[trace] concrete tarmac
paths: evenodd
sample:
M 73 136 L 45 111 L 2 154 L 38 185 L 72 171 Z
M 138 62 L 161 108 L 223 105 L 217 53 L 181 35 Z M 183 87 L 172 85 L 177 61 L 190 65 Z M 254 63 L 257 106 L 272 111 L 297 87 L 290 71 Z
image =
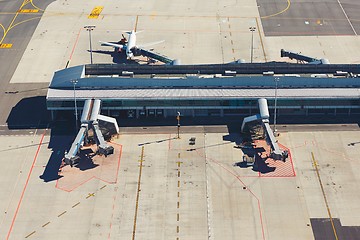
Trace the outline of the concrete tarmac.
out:
M 67 166 L 58 171 L 63 153 L 72 139 L 64 136 L 50 136 L 42 129 L 40 133 L 23 136 L 1 136 L 1 154 L 4 161 L 0 172 L 2 177 L 0 206 L 2 210 L 0 234 L 2 239 L 66 239 L 70 238 L 85 239 L 114 239 L 123 238 L 148 239 L 232 239 L 236 238 L 253 239 L 313 239 L 312 219 L 324 218 L 329 219 L 328 209 L 333 219 L 340 219 L 342 226 L 359 226 L 357 202 L 359 198 L 357 188 L 360 180 L 356 171 L 360 166 L 355 157 L 360 153 L 358 144 L 350 145 L 358 140 L 358 131 L 314 132 L 283 132 L 278 139 L 280 144 L 290 150 L 291 156 L 286 163 L 267 161 L 269 165 L 261 170 L 250 167 L 244 168 L 237 164 L 242 161 L 243 151 L 235 146 L 240 137 L 237 133 L 229 134 L 225 132 L 211 133 L 196 131 L 192 133 L 181 133 L 179 140 L 176 133 L 163 134 L 122 134 L 113 140 L 119 152 L 110 158 L 99 161 L 94 159 L 95 165 L 83 165 L 79 168 Z M 317 164 L 324 191 L 322 192 L 313 161 Z M 191 137 L 196 137 L 195 145 L 188 145 Z
M 118 41 L 123 30 L 131 30 L 137 21 L 137 30 L 146 30 L 138 35 L 138 43 L 166 40 L 161 44 L 154 46 L 154 50 L 173 58 L 179 58 L 184 63 L 222 63 L 241 58 L 250 61 L 251 34 L 249 27 L 256 26 L 257 30 L 254 34 L 254 62 L 280 60 L 280 49 L 284 48 L 319 58 L 326 57 L 333 63 L 356 63 L 360 61 L 356 53 L 360 48 L 357 36 L 267 36 L 264 31 L 274 29 L 274 21 L 265 22 L 261 18 L 262 10 L 254 0 L 213 2 L 193 1 L 170 2 L 162 0 L 152 1 L 109 2 L 61 0 L 49 5 L 37 27 L 6 90 L 6 95 L 0 95 L 1 107 L 0 149 L 2 165 L 0 169 L 0 239 L 235 239 L 313 239 L 323 232 L 332 238 L 343 233 L 344 228 L 358 229 L 360 211 L 358 207 L 359 163 L 356 158 L 359 153 L 358 125 L 314 126 L 279 126 L 279 144 L 290 150 L 291 158 L 285 163 L 266 160 L 256 168 L 240 165 L 245 150 L 236 147 L 241 140 L 238 130 L 229 132 L 228 126 L 195 126 L 183 129 L 178 140 L 175 127 L 122 128 L 119 137 L 112 139 L 117 153 L 107 158 L 92 158 L 84 155 L 82 164 L 76 167 L 62 166 L 61 161 L 74 137 L 69 134 L 56 134 L 47 129 L 48 117 L 45 111 L 36 111 L 41 107 L 45 110 L 44 98 L 47 86 L 55 70 L 90 62 L 88 33 L 82 28 L 86 25 L 97 25 L 92 34 L 93 50 L 110 51 L 110 54 L 94 53 L 94 63 L 118 62 L 119 58 L 111 50 L 99 45 L 98 41 Z M 97 19 L 87 18 L 96 5 L 104 7 Z M 8 77 L 18 60 L 9 60 L 10 67 L 0 70 Z M 14 34 L 14 49 L 1 49 L 1 54 L 15 49 L 18 40 Z M 21 22 L 10 31 L 4 40 L 22 26 Z M 191 137 L 196 137 L 195 145 L 188 145 Z M 12 12 L 17 7 L 5 2 Z M 33 22 L 27 18 L 20 18 L 23 23 Z M 304 8 L 296 8 L 301 16 Z M 260 149 L 265 146 L 263 142 L 258 142 Z M 269 4 L 268 13 L 275 7 Z M 344 4 L 345 11 L 354 18 Z M 349 232 L 343 239 L 351 239 Z M 1 18 L 3 25 L 10 22 Z M 9 127 L 18 130 L 9 131 Z

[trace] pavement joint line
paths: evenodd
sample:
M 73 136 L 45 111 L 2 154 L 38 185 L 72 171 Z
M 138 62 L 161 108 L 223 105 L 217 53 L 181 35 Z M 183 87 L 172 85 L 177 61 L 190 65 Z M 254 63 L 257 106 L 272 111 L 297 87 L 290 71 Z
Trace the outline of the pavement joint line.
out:
M 313 165 L 315 168 L 317 176 L 321 189 L 322 193 L 325 203 L 330 220 L 334 235 L 335 239 L 338 240 L 338 238 L 336 230 L 331 213 L 330 209 L 326 196 L 324 188 L 322 182 L 318 167 L 318 165 L 315 159 L 314 154 L 312 151 L 311 153 L 313 164 Z
M 206 153 L 205 151 L 202 155 L 200 152 L 196 151 L 199 155 L 203 157 L 208 168 L 210 162 L 217 164 L 218 166 L 222 168 L 237 179 L 246 189 L 256 200 L 258 204 L 259 214 L 261 227 L 262 239 L 265 240 L 265 232 L 264 228 L 263 221 L 261 206 L 259 198 L 255 195 L 251 189 L 247 187 L 243 181 L 241 180 L 241 176 L 238 175 L 230 170 L 220 163 L 214 159 L 207 157 Z M 206 189 L 207 194 L 206 192 L 208 215 L 208 235 L 209 239 L 212 239 L 212 234 L 210 224 L 210 207 L 209 207 L 211 204 L 209 194 L 208 178 L 207 180 Z M 207 171 L 207 168 L 205 168 L 205 171 Z M 206 176 L 208 176 L 207 173 Z
M 12 220 L 9 230 L 7 234 L 6 240 L 8 240 L 9 239 L 14 226 L 15 221 L 23 200 L 24 195 L 26 190 L 35 164 L 40 150 L 42 145 L 45 134 L 47 130 L 45 130 L 42 135 L 39 143 L 34 157 L 26 180 L 25 182 L 25 186 L 24 186 L 19 200 L 13 217 Z M 35 137 L 35 135 L 37 131 L 37 128 L 33 136 Z M 24 162 L 25 164 L 25 161 Z
M 261 33 L 261 30 L 259 24 L 258 18 L 257 17 L 255 18 L 257 27 L 260 40 L 260 41 L 262 48 L 264 56 L 264 59 L 266 63 L 267 59 L 264 45 Z
M 42 225 L 42 227 L 45 227 L 50 224 L 50 221 L 48 221 L 48 222 Z
M 178 179 L 178 188 L 180 188 L 180 181 Z
M 180 202 L 178 200 L 177 204 L 177 208 L 180 208 Z
M 60 217 L 66 213 L 67 213 L 66 209 L 65 211 L 58 215 L 58 217 Z
M 50 224 L 51 223 L 49 220 L 48 222 L 42 225 L 43 228 Z M 71 207 L 74 208 L 79 205 L 80 205 L 81 202 L 78 202 Z M 66 213 L 67 213 L 66 209 L 65 211 L 58 215 L 58 217 L 60 217 Z M 27 236 L 24 238 L 27 238 L 36 232 L 37 231 L 34 231 Z M 95 193 L 89 193 L 88 197 L 93 196 L 95 196 Z M 104 188 L 108 185 L 105 185 L 101 188 L 99 189 L 102 189 Z
M 32 232 L 26 236 L 24 237 L 26 238 L 28 238 L 37 232 L 35 231 Z
M 179 233 L 179 229 L 180 230 L 178 225 L 177 228 L 177 233 Z
M 106 185 L 105 185 L 101 187 L 100 190 L 104 189 L 104 188 L 108 186 Z
M 71 207 L 74 208 L 80 204 L 80 202 L 79 202 L 75 204 Z

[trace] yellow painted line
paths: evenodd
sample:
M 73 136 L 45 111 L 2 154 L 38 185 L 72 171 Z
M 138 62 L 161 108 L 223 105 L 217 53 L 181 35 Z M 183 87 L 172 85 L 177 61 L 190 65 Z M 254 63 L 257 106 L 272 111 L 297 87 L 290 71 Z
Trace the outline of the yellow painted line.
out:
M 138 184 L 137 189 L 136 203 L 135 207 L 134 220 L 133 229 L 132 240 L 135 240 L 136 230 L 137 217 L 139 201 L 141 182 L 142 170 L 143 166 L 141 163 L 139 170 Z M 144 155 L 144 146 L 142 146 L 141 157 L 141 161 L 143 161 Z
M 89 193 L 87 197 L 85 198 L 87 199 L 91 197 L 94 197 L 95 195 L 95 193 Z
M 73 208 L 79 205 L 81 203 L 79 202 L 75 204 L 71 207 Z
M 14 16 L 7 29 L 5 30 L 3 35 L 0 41 L 0 43 L 1 45 L 6 36 L 8 32 L 11 28 L 15 21 L 19 13 L 19 10 L 28 3 L 27 0 L 24 0 L 19 9 Z
M 102 11 L 104 7 L 102 6 L 97 6 L 95 7 L 94 7 L 92 11 L 88 17 L 90 19 L 97 19 Z
M 22 9 L 18 11 L 21 13 L 37 13 L 40 11 L 37 9 Z
M 325 192 L 320 175 L 318 167 L 318 165 L 315 159 L 314 154 L 315 153 L 311 152 L 313 163 L 313 165 L 316 171 L 318 179 L 322 192 L 323 196 L 326 206 L 327 210 L 330 220 L 334 234 L 336 240 L 338 240 L 337 232 L 336 231 L 333 220 L 330 209 L 328 203 L 325 193 Z
M 260 40 L 264 56 L 265 63 L 266 61 L 267 63 L 267 59 L 264 45 L 262 37 L 261 32 L 259 25 L 258 18 L 255 18 L 256 20 L 257 27 Z
M 135 33 L 137 31 L 138 19 L 138 14 L 136 17 L 134 29 Z
M 279 15 L 283 13 L 289 9 L 291 4 L 290 0 L 287 0 L 287 6 L 286 8 L 282 10 L 277 13 L 270 15 L 261 17 L 261 19 L 264 19 L 272 17 Z
M 26 238 L 28 238 L 36 232 L 37 231 L 34 231 L 32 232 L 25 237 Z
M 33 0 L 30 0 L 32 6 L 37 9 L 41 11 L 45 11 L 44 10 L 36 6 L 33 2 Z
M 32 17 L 34 18 L 27 19 L 23 21 L 17 23 L 11 26 L 12 27 L 8 29 L 8 31 L 17 26 L 26 22 L 33 21 L 31 20 L 42 18 L 40 17 Z
M 46 227 L 49 223 L 50 225 L 50 221 L 42 225 L 42 227 Z
M 12 44 L 10 44 L 2 43 L 1 45 L 0 43 L 0 48 L 11 48 L 12 46 Z
M 68 212 L 66 211 L 62 212 L 62 213 L 57 216 L 60 217 L 66 213 Z
M 157 15 L 157 12 L 152 12 L 150 15 L 151 20 L 154 20 Z
M 181 163 L 183 163 L 179 161 L 177 162 L 178 166 L 179 168 Z

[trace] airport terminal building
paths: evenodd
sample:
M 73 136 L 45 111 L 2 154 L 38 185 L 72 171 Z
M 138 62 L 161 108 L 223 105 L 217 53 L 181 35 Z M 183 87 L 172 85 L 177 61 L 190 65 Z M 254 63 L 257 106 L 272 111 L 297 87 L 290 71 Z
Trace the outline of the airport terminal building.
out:
M 122 72 L 121 74 L 105 75 L 87 74 L 85 64 L 61 70 L 56 72 L 50 84 L 47 96 L 47 107 L 55 118 L 56 111 L 74 111 L 76 98 L 76 106 L 81 110 L 86 99 L 102 99 L 102 111 L 110 116 L 135 117 L 174 117 L 179 110 L 183 116 L 232 116 L 237 115 L 248 116 L 258 111 L 257 100 L 261 98 L 267 98 L 270 111 L 274 110 L 276 101 L 278 115 L 342 115 L 347 116 L 360 114 L 360 82 L 357 76 L 343 73 L 335 74 L 309 74 L 305 75 L 291 74 L 276 74 L 270 73 L 247 75 L 239 75 L 233 72 L 224 72 L 224 74 L 209 74 L 205 75 L 199 74 L 175 75 L 163 74 L 137 75 L 130 72 Z

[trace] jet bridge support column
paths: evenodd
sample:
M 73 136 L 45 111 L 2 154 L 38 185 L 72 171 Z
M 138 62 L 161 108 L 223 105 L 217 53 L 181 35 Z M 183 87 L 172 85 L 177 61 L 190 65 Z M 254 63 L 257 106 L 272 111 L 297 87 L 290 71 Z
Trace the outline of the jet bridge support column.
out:
M 111 126 L 113 134 L 119 134 L 119 128 L 117 124 L 116 119 L 100 115 L 101 100 L 97 99 L 87 99 L 85 102 L 81 118 L 81 127 L 69 151 L 65 154 L 64 159 L 65 163 L 73 166 L 80 158 L 78 155 L 81 146 L 83 145 L 84 141 L 87 142 L 87 135 L 89 128 L 92 128 L 94 132 L 96 142 L 98 146 L 98 152 L 101 154 L 106 156 L 114 153 L 114 148 L 107 144 L 99 127 L 98 121 L 108 122 Z
M 89 120 L 93 103 L 93 99 L 89 99 L 85 101 L 85 102 L 81 118 L 81 126 L 76 137 L 73 142 L 69 151 L 65 153 L 64 160 L 66 164 L 73 166 L 80 159 L 78 155 L 80 148 L 85 140 L 86 141 L 87 132 L 89 127 Z
M 114 150 L 114 148 L 113 147 L 108 145 L 104 139 L 104 138 L 101 132 L 97 122 L 94 122 L 93 125 L 94 133 L 95 131 L 96 141 L 98 146 L 98 150 L 99 154 L 107 156 L 108 155 L 113 154 Z
M 284 151 L 284 152 L 280 149 L 276 139 L 271 128 L 270 129 L 269 121 L 269 117 L 270 117 L 268 109 L 267 100 L 263 98 L 259 99 L 258 100 L 258 104 L 260 112 L 259 114 L 251 116 L 244 118 L 241 129 L 241 132 L 243 132 L 246 124 L 256 121 L 261 122 L 261 124 L 264 129 L 267 143 L 270 145 L 271 149 L 271 154 L 270 156 L 275 160 L 280 160 L 285 161 L 288 156 L 288 155 L 287 151 Z

